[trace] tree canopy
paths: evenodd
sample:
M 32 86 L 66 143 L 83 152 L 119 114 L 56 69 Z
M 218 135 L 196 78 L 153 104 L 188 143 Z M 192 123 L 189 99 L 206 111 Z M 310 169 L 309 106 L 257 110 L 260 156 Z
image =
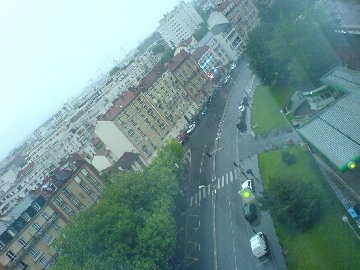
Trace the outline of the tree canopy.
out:
M 193 34 L 193 37 L 197 40 L 195 41 L 200 41 L 207 33 L 209 30 L 208 31 L 208 26 L 207 22 L 203 22 L 199 24 L 197 28 Z
M 274 3 L 268 14 L 264 15 L 262 24 L 256 28 L 250 34 L 247 49 L 251 64 L 265 84 L 275 84 L 282 85 L 291 84 L 289 85 L 296 88 L 306 85 L 311 84 L 315 86 L 319 84 L 320 77 L 327 72 L 338 60 L 329 41 L 329 36 L 334 31 L 327 31 L 331 25 L 331 21 L 317 9 L 315 13 L 309 6 L 313 1 L 279 0 Z
M 175 163 L 180 164 L 182 156 L 182 146 L 174 141 L 169 141 L 158 153 L 157 158 L 143 172 L 120 172 L 109 177 L 109 184 L 105 189 L 99 203 L 85 212 L 80 213 L 61 231 L 61 235 L 56 242 L 56 246 L 61 254 L 58 261 L 52 269 L 58 270 L 73 269 L 77 270 L 94 269 L 171 269 L 171 260 L 174 255 L 176 243 L 176 226 L 174 214 L 175 206 L 175 201 L 179 193 L 179 186 L 178 177 L 180 173 Z
M 318 195 L 314 190 L 312 185 L 296 179 L 271 179 L 271 184 L 262 194 L 262 196 L 259 200 L 262 209 L 270 211 L 281 223 L 291 227 L 294 227 L 301 231 L 306 231 L 319 219 L 320 213 L 320 207 Z

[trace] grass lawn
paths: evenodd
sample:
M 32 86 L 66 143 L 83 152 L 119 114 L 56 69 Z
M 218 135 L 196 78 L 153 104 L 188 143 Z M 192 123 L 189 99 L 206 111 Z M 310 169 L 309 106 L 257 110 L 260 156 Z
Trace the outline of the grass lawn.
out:
M 360 244 L 348 226 L 340 219 L 346 212 L 328 185 L 324 181 L 320 172 L 317 168 L 308 152 L 304 152 L 301 147 L 297 146 L 286 150 L 281 150 L 262 153 L 259 158 L 259 165 L 265 189 L 270 183 L 270 177 L 275 178 L 281 176 L 290 180 L 297 179 L 300 181 L 311 182 L 314 188 L 319 195 L 321 203 L 322 210 L 319 223 L 318 223 L 308 231 L 303 233 L 293 231 L 274 220 L 276 228 L 282 247 L 288 251 L 286 258 L 288 264 L 289 270 L 337 270 L 341 269 L 354 270 L 360 269 Z M 290 166 L 286 165 L 282 162 L 281 153 L 284 151 L 288 151 L 297 157 L 297 162 Z
M 270 87 L 266 86 L 261 86 L 256 89 L 254 99 L 252 117 L 252 128 L 256 134 L 263 134 L 275 129 L 288 128 L 289 126 L 285 118 L 280 112 L 284 104 L 292 93 L 288 91 L 280 89 L 274 89 Z

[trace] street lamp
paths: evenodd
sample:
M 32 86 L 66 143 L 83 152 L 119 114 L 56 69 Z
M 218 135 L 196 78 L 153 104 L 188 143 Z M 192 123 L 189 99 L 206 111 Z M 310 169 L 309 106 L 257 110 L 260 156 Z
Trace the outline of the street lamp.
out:
M 355 230 L 351 225 L 347 216 L 345 215 L 342 216 L 342 221 L 348 224 L 351 229 L 358 239 L 360 242 L 360 237 Z

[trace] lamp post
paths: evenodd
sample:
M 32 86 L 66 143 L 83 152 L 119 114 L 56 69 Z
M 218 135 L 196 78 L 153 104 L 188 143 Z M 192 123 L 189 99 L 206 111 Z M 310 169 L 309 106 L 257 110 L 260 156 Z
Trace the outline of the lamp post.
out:
M 351 229 L 358 239 L 360 242 L 360 237 L 353 227 L 351 225 L 347 216 L 345 215 L 343 216 L 342 217 L 342 221 L 348 224 Z

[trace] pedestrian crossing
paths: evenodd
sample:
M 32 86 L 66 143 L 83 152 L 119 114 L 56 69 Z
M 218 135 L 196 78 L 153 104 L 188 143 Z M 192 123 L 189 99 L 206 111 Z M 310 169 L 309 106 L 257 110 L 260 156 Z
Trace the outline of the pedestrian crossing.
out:
M 234 182 L 234 181 L 240 177 L 239 170 L 235 169 L 218 178 L 213 178 L 212 180 L 212 184 L 211 184 L 204 186 L 200 186 L 198 191 L 193 195 L 190 198 L 190 207 L 192 207 L 198 205 L 204 199 L 208 197 L 216 190 L 218 190 L 229 184 Z

